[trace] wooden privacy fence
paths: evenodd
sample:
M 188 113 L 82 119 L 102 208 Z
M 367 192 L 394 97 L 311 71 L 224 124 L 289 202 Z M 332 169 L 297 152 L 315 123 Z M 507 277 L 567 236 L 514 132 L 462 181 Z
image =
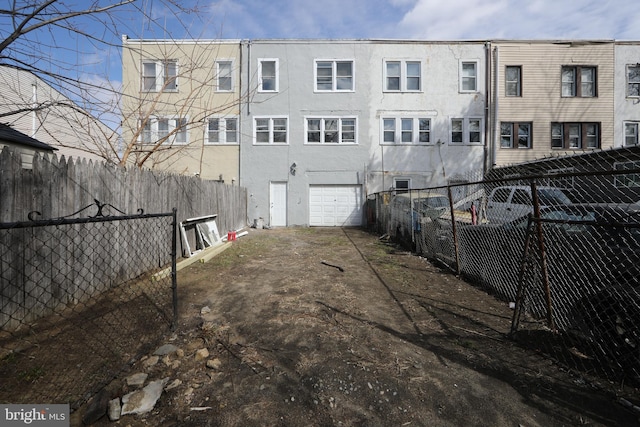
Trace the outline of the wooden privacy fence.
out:
M 0 222 L 27 221 L 29 212 L 38 211 L 42 218 L 62 217 L 91 204 L 96 200 L 113 205 L 123 212 L 133 214 L 142 209 L 146 212 L 167 212 L 177 207 L 177 222 L 194 217 L 215 214 L 218 228 L 221 232 L 238 229 L 247 225 L 247 192 L 245 188 L 192 177 L 85 160 L 58 158 L 53 155 L 34 155 L 32 169 L 22 169 L 20 154 L 5 147 L 0 154 Z

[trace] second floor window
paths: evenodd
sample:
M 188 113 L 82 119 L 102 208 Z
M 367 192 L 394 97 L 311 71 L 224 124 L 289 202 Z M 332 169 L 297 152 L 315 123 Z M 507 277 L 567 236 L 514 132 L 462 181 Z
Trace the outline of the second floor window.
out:
M 505 95 L 508 97 L 522 97 L 522 83 L 521 79 L 522 75 L 522 68 L 519 66 L 506 66 L 505 73 Z
M 261 92 L 278 92 L 278 59 L 259 59 L 259 89 L 257 89 Z
M 146 60 L 142 62 L 142 81 L 141 83 L 142 91 L 149 92 L 172 91 L 177 91 L 177 72 L 178 68 L 176 60 Z
M 226 118 L 209 118 L 207 121 L 207 125 L 205 137 L 205 143 L 210 144 L 238 144 L 238 118 Z
M 233 64 L 231 60 L 221 60 L 216 62 L 216 90 L 223 92 L 228 92 L 233 90 L 232 68 Z
M 431 141 L 431 120 L 428 118 L 407 118 L 402 117 L 398 118 L 382 118 L 382 144 L 429 144 Z
M 562 97 L 593 97 L 597 96 L 596 67 L 588 66 L 563 66 L 561 75 Z
M 421 63 L 418 61 L 385 61 L 385 91 L 421 91 Z
M 551 148 L 558 149 L 593 149 L 600 148 L 600 123 L 557 123 L 551 123 Z
M 528 122 L 523 123 L 511 122 L 501 122 L 500 126 L 501 132 L 501 138 L 500 147 L 504 148 L 527 149 L 532 148 L 532 124 Z
M 332 117 L 330 118 L 306 118 L 306 143 L 335 144 L 356 144 L 356 118 L 352 117 Z
M 635 64 L 633 65 L 627 65 L 627 87 L 626 96 L 635 98 L 640 97 L 640 64 Z
M 256 117 L 254 120 L 254 144 L 288 144 L 288 121 L 287 117 Z
M 188 122 L 186 118 L 177 118 L 153 117 L 144 121 L 142 131 L 140 137 L 140 142 L 144 144 L 163 144 L 167 145 L 176 144 L 188 144 L 188 139 L 187 124 Z
M 343 91 L 353 91 L 355 87 L 354 84 L 354 62 L 351 60 L 315 60 L 315 90 L 321 92 L 332 91 L 336 92 Z

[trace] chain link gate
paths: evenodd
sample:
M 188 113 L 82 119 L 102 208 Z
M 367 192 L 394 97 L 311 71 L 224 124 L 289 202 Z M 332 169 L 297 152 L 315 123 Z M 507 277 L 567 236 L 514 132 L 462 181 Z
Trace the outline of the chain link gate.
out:
M 126 215 L 112 206 L 97 202 L 66 217 L 48 220 L 36 219 L 38 212 L 29 213 L 29 222 L 0 223 L 0 379 L 0 403 L 68 403 L 74 410 L 159 342 L 177 323 L 176 246 L 177 226 L 175 209 L 170 213 Z M 98 212 L 93 216 L 77 218 L 94 207 Z

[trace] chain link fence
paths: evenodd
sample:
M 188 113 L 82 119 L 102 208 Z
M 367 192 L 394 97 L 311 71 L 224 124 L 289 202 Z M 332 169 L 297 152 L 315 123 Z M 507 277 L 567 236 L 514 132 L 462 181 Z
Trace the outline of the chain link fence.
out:
M 74 410 L 156 344 L 175 326 L 177 310 L 175 271 L 176 253 L 176 211 L 167 213 L 126 215 L 111 206 L 97 203 L 68 217 L 49 220 L 37 219 L 37 212 L 29 215 L 30 221 L 0 224 L 0 379 L 0 403 L 69 403 Z M 93 208 L 99 210 L 96 215 L 86 218 L 77 218 Z
M 509 336 L 572 369 L 620 384 L 640 383 L 640 155 L 628 152 L 628 157 L 617 157 L 607 162 L 600 158 L 599 168 L 581 158 L 558 160 L 529 167 L 507 168 L 482 181 L 430 189 L 380 193 L 370 196 L 368 203 L 368 216 L 374 229 L 430 259 L 445 266 L 509 304 L 514 310 Z

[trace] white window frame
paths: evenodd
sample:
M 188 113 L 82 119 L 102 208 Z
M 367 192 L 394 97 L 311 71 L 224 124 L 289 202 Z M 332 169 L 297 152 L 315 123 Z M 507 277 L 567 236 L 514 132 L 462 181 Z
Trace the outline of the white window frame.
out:
M 356 70 L 354 59 L 314 59 L 314 92 L 321 93 L 344 92 L 348 93 L 351 92 L 355 92 Z M 332 87 L 331 89 L 318 89 L 318 64 L 326 62 L 331 63 L 332 65 L 331 83 Z M 338 63 L 351 63 L 351 89 L 338 89 L 338 78 L 337 73 Z
M 639 143 L 639 131 L 640 129 L 639 122 L 634 122 L 628 121 L 623 123 L 623 128 L 624 136 L 623 145 L 624 147 L 637 146 Z M 631 134 L 628 130 L 632 130 Z M 628 142 L 631 140 L 631 143 Z
M 477 93 L 479 89 L 479 60 L 461 60 L 459 63 L 459 93 Z M 465 76 L 465 65 L 472 64 L 474 65 L 474 76 Z M 472 78 L 473 80 L 473 89 L 465 89 L 465 81 Z
M 258 58 L 258 92 L 275 93 L 279 92 L 279 58 Z M 274 81 L 274 89 L 263 89 L 263 64 L 268 62 L 273 62 L 275 66 L 274 74 L 275 72 Z
M 213 116 L 205 119 L 204 138 L 204 145 L 239 145 L 239 117 L 235 116 Z M 210 134 L 209 123 L 214 120 L 217 120 L 219 125 L 217 132 L 218 134 L 218 141 L 210 141 Z M 228 141 L 228 134 L 227 123 L 232 120 L 235 120 L 236 124 L 235 135 L 235 141 Z
M 433 122 L 431 117 L 425 116 L 398 116 L 386 115 L 380 117 L 380 145 L 434 145 L 433 136 Z M 429 142 L 420 142 L 420 133 L 423 132 L 420 128 L 421 120 L 428 120 L 429 126 L 428 135 L 429 133 Z M 392 119 L 394 123 L 393 134 L 393 141 L 385 141 L 385 132 L 392 132 L 389 130 L 385 129 L 385 121 L 391 121 Z M 403 134 L 408 131 L 403 129 L 403 121 L 410 121 L 412 122 L 411 131 L 411 137 L 409 142 L 403 140 Z
M 448 133 L 449 144 L 457 146 L 468 145 L 479 146 L 484 145 L 484 119 L 481 117 L 472 116 L 468 117 L 450 117 L 449 120 L 449 135 Z M 453 133 L 453 121 L 456 120 L 462 121 L 462 142 L 454 142 L 452 137 Z M 478 127 L 479 141 L 471 142 L 471 134 L 473 131 L 470 125 L 472 121 L 478 121 Z
M 627 64 L 626 69 L 626 97 L 635 99 L 640 98 L 640 64 Z M 632 68 L 635 72 L 633 76 L 631 72 Z
M 339 145 L 343 146 L 348 145 L 352 146 L 358 144 L 358 120 L 356 116 L 304 116 L 304 129 L 305 135 L 304 143 L 310 145 L 330 145 L 334 146 Z M 337 120 L 338 142 L 329 142 L 325 141 L 326 129 L 326 120 Z M 309 120 L 320 120 L 320 128 L 318 131 L 320 134 L 320 141 L 309 141 Z M 354 123 L 354 138 L 353 142 L 349 141 L 345 142 L 343 135 L 345 133 L 344 124 L 344 120 L 352 120 Z
M 183 146 L 189 144 L 189 137 L 188 126 L 189 120 L 187 117 L 169 116 L 154 116 L 147 119 L 146 123 L 149 127 L 149 141 L 145 141 L 144 131 L 141 132 L 138 138 L 138 143 L 146 145 L 156 145 L 163 136 L 161 136 L 161 123 L 167 121 L 167 128 L 166 132 L 169 136 L 166 140 L 162 142 L 162 145 L 178 145 Z M 176 131 L 178 119 L 179 120 L 184 122 L 184 129 Z M 184 132 L 184 141 L 179 141 L 176 138 Z M 142 120 L 138 121 L 140 127 L 142 124 Z
M 234 60 L 225 58 L 215 59 L 215 91 L 229 93 L 234 91 L 235 84 L 234 69 Z M 220 79 L 229 77 L 230 83 L 230 89 L 221 88 Z M 222 64 L 229 64 L 229 75 L 222 75 L 220 69 Z
M 521 65 L 505 65 L 505 97 L 522 97 L 522 73 L 523 73 Z M 509 72 L 510 68 L 517 71 L 517 75 L 515 79 L 509 80 Z
M 276 145 L 281 146 L 289 144 L 289 125 L 290 127 L 289 117 L 286 115 L 276 115 L 272 116 L 254 116 L 252 125 L 253 129 L 253 145 Z M 274 135 L 275 131 L 274 126 L 274 121 L 277 120 L 282 120 L 282 119 L 286 120 L 285 142 L 274 142 Z M 268 120 L 268 128 L 269 142 L 258 142 L 257 137 L 257 120 Z
M 178 92 L 178 76 L 179 70 L 178 61 L 173 59 L 168 60 L 148 59 L 144 59 L 141 63 L 141 92 Z M 145 75 L 145 64 L 154 64 L 154 76 Z M 170 63 L 175 64 L 175 75 L 169 77 L 167 74 L 168 67 L 166 65 Z M 154 82 L 153 87 L 145 88 L 145 78 L 154 78 Z M 172 80 L 172 84 L 166 82 Z
M 423 66 L 422 61 L 418 60 L 386 59 L 383 62 L 383 92 L 411 92 L 418 93 L 422 92 L 423 84 Z M 399 80 L 398 89 L 389 89 L 388 78 L 397 76 L 388 76 L 388 65 L 392 63 L 399 63 L 400 73 L 398 77 Z M 408 76 L 408 66 L 411 64 L 418 64 L 420 68 L 418 77 L 418 89 L 408 89 L 409 84 L 408 83 L 410 78 L 414 78 L 417 76 Z
M 613 179 L 615 188 L 635 188 L 640 187 L 640 174 L 628 174 L 626 175 L 614 175 Z M 614 162 L 613 167 L 614 171 L 623 170 L 627 170 L 640 169 L 640 161 L 624 161 L 620 162 Z
M 398 177 L 394 177 L 393 180 L 393 189 L 396 193 L 397 194 L 407 193 L 412 189 L 412 185 L 411 178 Z M 405 182 L 407 183 L 407 187 L 398 188 L 398 182 Z

